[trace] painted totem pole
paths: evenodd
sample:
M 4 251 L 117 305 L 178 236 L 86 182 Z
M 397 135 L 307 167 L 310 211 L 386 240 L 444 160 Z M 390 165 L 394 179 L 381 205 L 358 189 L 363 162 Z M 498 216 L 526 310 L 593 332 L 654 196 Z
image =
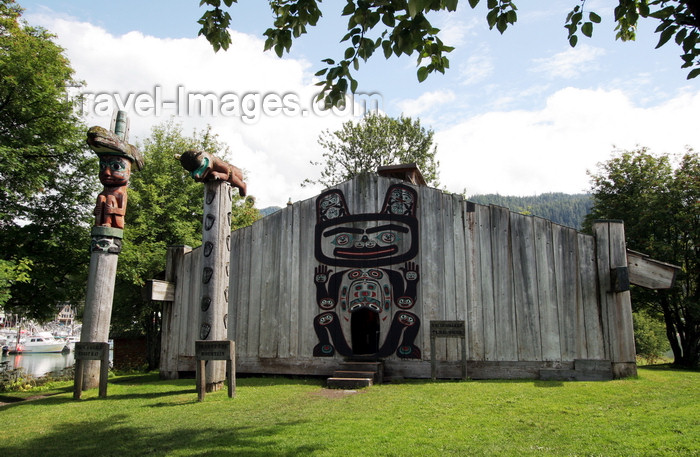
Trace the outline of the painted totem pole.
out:
M 231 215 L 233 186 L 237 188 L 240 196 L 246 196 L 246 186 L 240 169 L 206 152 L 190 150 L 176 157 L 195 181 L 204 183 L 205 190 L 202 246 L 202 260 L 200 310 L 199 340 L 208 341 L 226 340 L 227 335 L 227 322 Z M 205 366 L 206 392 L 219 390 L 225 382 L 225 362 L 209 360 Z
M 121 250 L 127 199 L 127 188 L 133 164 L 140 170 L 143 166 L 143 159 L 137 148 L 128 143 L 128 121 L 125 111 L 119 111 L 113 123 L 113 132 L 99 126 L 90 127 L 87 134 L 87 144 L 98 155 L 100 165 L 99 178 L 104 187 L 103 191 L 98 195 L 95 210 L 95 223 L 91 232 L 91 255 L 85 309 L 81 334 L 81 342 L 108 342 L 118 255 Z M 83 380 L 83 389 L 98 387 L 99 379 L 99 366 L 97 361 L 86 361 Z

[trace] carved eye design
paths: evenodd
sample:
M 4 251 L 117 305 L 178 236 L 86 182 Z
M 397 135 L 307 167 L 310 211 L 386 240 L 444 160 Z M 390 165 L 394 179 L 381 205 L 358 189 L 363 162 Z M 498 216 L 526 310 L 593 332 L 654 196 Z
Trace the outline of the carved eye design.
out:
M 105 170 L 108 168 L 114 171 L 124 171 L 126 168 L 126 164 L 122 160 L 118 159 L 104 159 L 100 161 L 100 169 Z
M 320 307 L 324 309 L 330 309 L 334 307 L 335 307 L 335 302 L 334 300 L 329 298 L 324 298 L 326 299 L 322 299 L 320 303 Z
M 394 232 L 388 231 L 385 232 L 382 232 L 378 234 L 376 238 L 383 243 L 384 243 L 388 244 L 393 243 L 398 240 L 397 236 Z
M 319 324 L 323 325 L 327 325 L 331 323 L 333 320 L 333 316 L 330 314 L 324 314 L 319 317 Z
M 350 279 L 355 279 L 359 278 L 362 274 L 362 271 L 360 270 L 354 270 L 347 274 Z
M 338 246 L 345 246 L 351 243 L 351 236 L 346 233 L 342 233 L 337 235 L 331 243 Z
M 415 323 L 414 317 L 408 314 L 402 313 L 399 316 L 399 320 L 403 325 L 410 326 L 414 325 Z
M 336 206 L 339 202 L 339 198 L 337 194 L 331 194 L 327 196 L 321 201 L 321 209 L 325 210 L 326 209 L 331 206 Z
M 397 305 L 402 308 L 411 308 L 413 305 L 413 300 L 409 297 L 400 297 L 397 301 Z
M 377 279 L 381 279 L 383 277 L 383 273 L 381 271 L 372 269 L 368 271 L 368 275 L 373 278 Z
M 126 169 L 125 164 L 120 161 L 113 161 L 110 163 L 110 167 L 115 171 L 122 171 Z

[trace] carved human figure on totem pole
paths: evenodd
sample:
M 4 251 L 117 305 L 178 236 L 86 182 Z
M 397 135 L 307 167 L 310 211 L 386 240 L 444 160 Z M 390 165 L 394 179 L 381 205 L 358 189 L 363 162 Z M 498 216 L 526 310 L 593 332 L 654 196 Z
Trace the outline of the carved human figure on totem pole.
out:
M 179 160 L 184 168 L 189 171 L 192 178 L 198 182 L 204 182 L 216 180 L 224 181 L 239 189 L 239 195 L 242 197 L 246 196 L 246 185 L 243 179 L 243 175 L 241 170 L 235 166 L 226 162 L 215 156 L 203 151 L 189 150 L 180 155 L 174 157 Z
M 88 130 L 87 143 L 100 159 L 100 167 L 99 178 L 104 187 L 103 191 L 98 195 L 96 206 L 94 210 L 95 220 L 95 226 L 123 229 L 127 202 L 127 187 L 130 177 L 132 164 L 136 165 L 139 170 L 143 167 L 143 161 L 142 156 L 136 147 L 123 141 L 117 134 L 99 126 L 94 126 Z

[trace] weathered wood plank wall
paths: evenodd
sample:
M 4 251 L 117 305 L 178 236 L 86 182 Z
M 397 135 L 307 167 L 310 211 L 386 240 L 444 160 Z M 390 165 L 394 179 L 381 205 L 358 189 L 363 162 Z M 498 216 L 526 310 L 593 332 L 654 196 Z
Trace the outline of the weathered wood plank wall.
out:
M 544 219 L 514 213 L 502 207 L 478 205 L 432 188 L 418 187 L 419 252 L 415 260 L 420 269 L 417 301 L 411 311 L 419 316 L 422 328 L 415 343 L 422 349 L 422 360 L 406 360 L 393 356 L 386 359 L 387 368 L 403 376 L 430 377 L 430 339 L 428 329 L 430 320 L 465 320 L 466 324 L 471 377 L 531 376 L 538 367 L 571 367 L 576 359 L 613 359 L 616 353 L 629 353 L 629 329 L 614 320 L 628 317 L 618 298 L 606 296 L 599 285 L 612 254 L 619 263 L 620 249 L 596 247 L 595 238 Z M 229 295 L 228 337 L 236 342 L 238 371 L 329 375 L 343 357 L 312 357 L 312 350 L 318 342 L 313 323 L 318 311 L 313 277 L 318 263 L 314 258 L 315 198 L 290 205 L 246 228 L 232 232 Z M 172 360 L 178 360 L 176 371 L 193 369 L 198 280 L 181 281 L 198 268 L 199 248 L 183 255 L 167 338 L 169 351 L 174 350 L 174 340 L 178 341 L 178 357 L 168 352 L 163 370 L 172 371 Z M 380 212 L 387 188 L 397 180 L 365 174 L 338 187 L 345 195 L 352 214 Z M 443 374 L 459 373 L 460 348 L 457 340 L 438 339 L 436 354 L 445 367 Z M 624 254 L 624 240 L 615 230 L 605 243 L 619 244 Z M 389 326 L 382 325 L 382 340 Z M 178 340 L 171 332 L 179 332 Z

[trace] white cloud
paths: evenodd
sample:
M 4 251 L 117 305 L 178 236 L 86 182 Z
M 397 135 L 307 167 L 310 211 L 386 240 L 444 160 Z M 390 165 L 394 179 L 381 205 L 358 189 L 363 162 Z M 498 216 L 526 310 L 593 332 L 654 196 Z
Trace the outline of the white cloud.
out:
M 484 19 L 457 13 L 443 13 L 438 16 L 436 23 L 440 30 L 440 38 L 446 45 L 455 47 L 463 45 L 467 42 L 467 36 L 472 34 L 484 23 Z
M 423 114 L 443 104 L 451 102 L 456 98 L 454 92 L 447 90 L 426 92 L 416 99 L 404 100 L 397 103 L 403 115 L 411 117 L 415 117 Z
M 505 195 L 529 195 L 550 192 L 578 193 L 588 191 L 590 184 L 586 171 L 596 169 L 596 164 L 609 159 L 614 146 L 629 149 L 639 146 L 646 146 L 657 152 L 683 152 L 686 145 L 700 145 L 700 132 L 697 128 L 697 114 L 700 110 L 700 91 L 682 93 L 664 103 L 642 109 L 626 94 L 618 90 L 586 90 L 567 88 L 550 95 L 543 109 L 536 111 L 493 112 L 473 117 L 446 130 L 437 131 L 438 157 L 441 163 L 441 182 L 448 190 L 459 192 L 466 188 L 467 194 L 498 193 Z
M 283 206 L 290 197 L 294 201 L 314 196 L 318 189 L 299 187 L 304 178 L 316 178 L 319 173 L 309 162 L 320 158 L 322 152 L 316 140 L 323 129 L 338 129 L 342 123 L 355 118 L 351 115 L 341 116 L 326 113 L 302 115 L 302 109 L 309 110 L 316 93 L 308 62 L 294 59 L 278 59 L 274 54 L 262 52 L 263 42 L 257 38 L 233 31 L 233 44 L 227 52 L 214 53 L 210 46 L 202 37 L 194 39 L 161 39 L 135 32 L 115 36 L 97 26 L 65 18 L 49 16 L 31 16 L 32 23 L 44 26 L 58 35 L 58 43 L 64 47 L 78 78 L 88 83 L 81 91 L 97 97 L 122 100 L 131 102 L 126 105 L 131 123 L 131 143 L 145 139 L 153 126 L 175 117 L 187 134 L 210 125 L 223 141 L 230 145 L 233 156 L 228 160 L 247 171 L 249 193 L 257 197 L 259 208 L 271 205 Z M 237 106 L 243 117 L 208 113 L 177 111 L 175 104 L 179 94 L 210 94 L 220 108 Z M 99 113 L 88 113 L 86 123 L 108 127 L 112 112 L 111 107 Z M 146 100 L 155 100 L 158 92 L 163 103 L 159 112 L 152 108 L 156 103 L 141 105 L 141 116 L 135 98 L 142 93 Z M 286 95 L 296 97 L 292 114 L 283 114 L 280 100 Z M 257 108 L 246 118 L 246 106 Z M 88 109 L 107 105 L 87 104 Z M 269 107 L 268 114 L 261 113 L 263 106 Z M 238 104 L 231 102 L 233 96 L 238 96 Z M 267 105 L 262 105 L 264 100 L 272 101 Z M 180 97 L 181 107 L 186 105 Z
M 487 78 L 493 74 L 494 68 L 493 60 L 488 49 L 483 46 L 479 49 L 475 53 L 469 56 L 465 63 L 459 66 L 459 72 L 462 85 L 472 85 L 484 82 Z
M 577 77 L 583 73 L 592 70 L 595 62 L 597 58 L 605 54 L 605 50 L 601 48 L 597 48 L 589 45 L 583 44 L 556 54 L 551 57 L 538 59 L 534 60 L 535 66 L 531 71 L 546 73 L 549 77 L 556 78 L 556 77 L 568 79 Z
M 470 102 L 462 85 L 429 92 L 399 104 L 405 114 L 414 116 L 437 111 L 442 122 L 432 123 L 441 164 L 441 181 L 451 192 L 466 189 L 469 194 L 496 192 L 503 194 L 522 195 L 547 192 L 582 192 L 590 187 L 586 170 L 609 158 L 613 146 L 632 148 L 639 144 L 657 151 L 682 152 L 685 145 L 700 147 L 700 131 L 697 127 L 697 114 L 700 110 L 700 91 L 694 88 L 667 97 L 664 101 L 633 98 L 630 91 L 604 89 L 590 90 L 567 88 L 553 93 L 540 83 L 536 89 L 546 101 L 543 109 L 507 111 L 507 107 L 524 94 L 498 92 L 502 87 L 494 83 L 473 86 L 478 93 L 495 94 L 489 106 L 471 107 L 470 112 L 484 113 L 464 120 L 456 113 Z M 164 100 L 173 100 L 180 86 L 190 92 L 234 93 L 240 96 L 247 94 L 295 94 L 305 107 L 312 99 L 316 90 L 308 62 L 263 53 L 261 39 L 236 33 L 233 47 L 227 52 L 214 53 L 204 39 L 159 39 L 136 32 L 115 36 L 99 27 L 55 16 L 31 17 L 31 23 L 43 26 L 56 33 L 79 78 L 87 81 L 86 91 L 153 94 L 158 85 Z M 256 196 L 261 207 L 313 197 L 320 189 L 299 187 L 304 178 L 316 178 L 320 172 L 308 162 L 320 159 L 322 151 L 316 141 L 322 130 L 338 128 L 353 116 L 315 115 L 302 116 L 300 112 L 293 116 L 281 114 L 260 116 L 256 122 L 243 122 L 239 116 L 175 116 L 188 134 L 209 124 L 232 149 L 231 162 L 247 170 L 249 192 Z M 564 76 L 603 53 L 599 49 L 583 46 L 539 62 L 543 71 Z M 133 104 L 128 107 L 131 119 L 132 142 L 146 138 L 152 126 L 168 120 L 175 114 L 174 110 L 163 109 L 158 115 L 137 116 Z M 489 69 L 488 52 L 476 53 L 464 68 Z M 89 116 L 87 124 L 108 126 L 111 111 L 102 116 Z

